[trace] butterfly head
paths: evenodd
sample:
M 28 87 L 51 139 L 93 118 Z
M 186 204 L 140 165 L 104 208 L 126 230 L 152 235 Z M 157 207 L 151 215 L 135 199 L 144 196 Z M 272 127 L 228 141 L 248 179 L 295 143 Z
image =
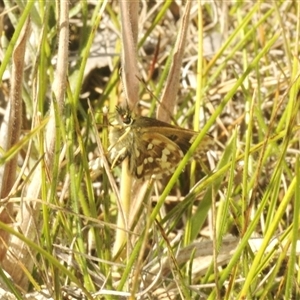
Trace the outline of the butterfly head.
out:
M 116 111 L 117 111 L 120 122 L 125 126 L 129 126 L 132 125 L 133 121 L 133 119 L 131 113 L 131 112 L 128 107 L 124 108 L 123 108 L 120 106 L 116 106 Z

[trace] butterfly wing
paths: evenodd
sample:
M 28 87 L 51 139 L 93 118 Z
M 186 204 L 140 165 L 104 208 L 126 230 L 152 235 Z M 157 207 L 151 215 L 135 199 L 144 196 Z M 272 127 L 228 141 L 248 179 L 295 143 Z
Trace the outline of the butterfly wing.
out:
M 134 143 L 134 151 L 131 156 L 129 166 L 132 173 L 138 178 L 148 178 L 155 174 L 156 175 L 170 175 L 175 169 L 184 155 L 184 153 L 179 146 L 167 137 L 159 133 L 154 131 L 152 132 L 144 132 L 139 139 L 139 143 Z
M 133 143 L 134 147 L 134 152 L 130 159 L 130 169 L 132 174 L 139 178 L 151 177 L 153 174 L 168 175 L 172 174 L 194 141 L 198 134 L 197 132 L 191 130 L 179 128 L 181 129 L 171 126 L 165 127 L 157 127 L 155 126 L 139 128 L 134 136 L 138 137 L 136 141 Z M 203 158 L 207 151 L 213 140 L 210 136 L 205 136 L 198 149 L 194 154 L 194 158 Z

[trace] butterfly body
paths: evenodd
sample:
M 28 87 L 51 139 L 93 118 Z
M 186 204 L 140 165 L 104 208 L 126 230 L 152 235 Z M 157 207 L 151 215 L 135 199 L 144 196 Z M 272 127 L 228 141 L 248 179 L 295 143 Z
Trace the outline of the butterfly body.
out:
M 113 167 L 119 164 L 127 157 L 129 158 L 129 169 L 131 174 L 137 178 L 148 178 L 154 175 L 171 175 L 197 136 L 197 132 L 191 130 L 180 128 L 153 118 L 143 117 L 132 118 L 129 109 L 124 109 L 117 106 L 118 120 L 117 124 L 112 126 L 109 135 L 110 144 L 109 151 Z M 208 135 L 205 139 L 212 140 Z

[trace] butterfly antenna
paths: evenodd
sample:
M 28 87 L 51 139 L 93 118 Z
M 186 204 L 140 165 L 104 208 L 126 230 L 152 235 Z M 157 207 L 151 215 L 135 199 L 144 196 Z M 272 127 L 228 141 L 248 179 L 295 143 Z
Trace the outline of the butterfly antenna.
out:
M 156 102 L 164 108 L 164 109 L 169 115 L 174 124 L 178 125 L 172 114 L 168 108 L 162 103 L 161 102 L 147 86 L 147 85 L 143 78 L 142 78 L 138 76 L 136 76 L 137 78 L 143 85 L 146 90 L 150 95 L 150 96 L 154 98 Z

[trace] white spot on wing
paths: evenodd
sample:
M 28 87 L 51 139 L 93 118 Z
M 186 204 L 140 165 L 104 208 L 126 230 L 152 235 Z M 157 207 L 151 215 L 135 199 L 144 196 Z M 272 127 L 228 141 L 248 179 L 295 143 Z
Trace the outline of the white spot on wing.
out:
M 163 151 L 163 154 L 168 155 L 171 153 L 169 149 L 168 148 L 164 148 L 166 149 L 163 149 L 162 153 Z
M 137 149 L 135 149 L 135 154 L 137 158 L 140 156 L 140 151 Z
M 143 171 L 143 166 L 141 163 L 141 165 L 137 167 L 137 171 L 136 172 L 139 177 L 142 173 Z
M 163 162 L 167 162 L 168 160 L 168 155 L 171 153 L 169 149 L 165 148 L 164 150 L 163 148 L 161 160 Z
M 161 165 L 162 169 L 165 169 L 163 170 L 168 169 L 171 167 L 171 163 L 167 161 L 165 162 L 162 161 Z
M 147 150 L 152 150 L 153 148 L 153 144 L 151 143 L 149 143 L 147 147 Z
M 160 145 L 161 143 L 161 141 L 157 139 L 152 139 L 153 146 L 154 145 Z

